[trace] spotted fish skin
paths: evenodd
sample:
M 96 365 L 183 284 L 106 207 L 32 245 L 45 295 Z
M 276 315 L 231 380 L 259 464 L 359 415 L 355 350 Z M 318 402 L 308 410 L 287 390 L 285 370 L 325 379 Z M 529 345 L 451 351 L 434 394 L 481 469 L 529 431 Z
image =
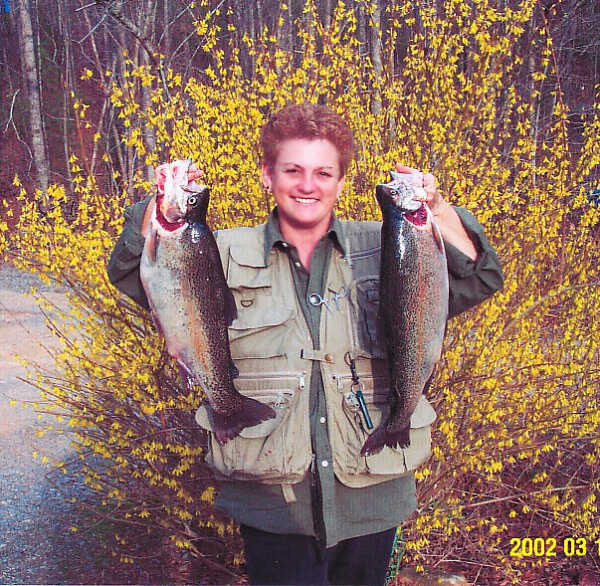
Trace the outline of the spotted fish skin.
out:
M 436 364 L 440 358 L 448 311 L 448 276 L 444 244 L 439 230 L 427 205 L 415 199 L 415 189 L 403 181 L 401 175 L 393 173 L 393 181 L 376 186 L 376 196 L 383 215 L 380 281 L 380 322 L 389 365 L 390 397 L 391 408 L 389 414 L 366 440 L 361 450 L 362 456 L 377 453 L 385 446 L 407 448 L 410 444 L 410 419 L 422 394 L 431 378 Z
M 179 161 L 158 169 L 166 180 L 158 182 L 159 188 L 155 210 L 140 262 L 140 277 L 148 298 L 153 318 L 166 343 L 169 354 L 177 360 L 184 379 L 190 383 L 199 385 L 208 400 L 208 410 L 213 432 L 221 445 L 236 436 L 243 429 L 275 416 L 273 408 L 239 393 L 232 382 L 238 374 L 231 357 L 227 328 L 237 315 L 235 302 L 226 282 L 215 238 L 206 223 L 209 195 L 208 187 L 195 184 L 187 185 L 187 168 L 191 162 Z

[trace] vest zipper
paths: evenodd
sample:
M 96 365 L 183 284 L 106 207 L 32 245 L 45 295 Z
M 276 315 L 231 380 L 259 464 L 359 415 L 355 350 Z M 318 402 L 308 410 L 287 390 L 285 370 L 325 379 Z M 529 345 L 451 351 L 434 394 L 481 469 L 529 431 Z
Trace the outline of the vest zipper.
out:
M 348 385 L 349 381 L 351 383 L 353 379 L 351 375 L 337 375 L 336 373 L 335 378 L 337 382 L 337 390 L 340 392 L 344 392 L 344 388 Z M 375 381 L 380 380 L 383 386 L 389 386 L 387 377 L 381 376 L 375 377 L 371 375 L 361 375 L 361 381 L 373 381 L 373 388 L 375 385 Z M 372 390 L 374 394 L 374 388 L 367 390 Z
M 271 381 L 275 380 L 276 381 L 284 379 L 295 379 L 298 381 L 297 385 L 299 389 L 304 389 L 306 384 L 306 372 L 285 372 L 267 373 L 260 372 L 262 373 L 249 373 L 241 374 L 234 380 L 254 380 L 265 379 Z

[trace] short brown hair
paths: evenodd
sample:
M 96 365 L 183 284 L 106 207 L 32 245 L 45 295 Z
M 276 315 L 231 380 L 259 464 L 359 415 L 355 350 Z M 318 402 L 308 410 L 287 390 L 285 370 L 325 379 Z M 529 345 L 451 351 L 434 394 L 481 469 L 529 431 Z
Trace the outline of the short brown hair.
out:
M 344 176 L 354 153 L 354 141 L 350 128 L 341 116 L 326 106 L 311 103 L 289 104 L 273 115 L 263 127 L 261 131 L 261 146 L 263 150 L 265 164 L 270 168 L 274 167 L 277 157 L 280 143 L 286 140 L 299 138 L 314 139 L 328 139 L 337 149 L 339 156 L 341 176 Z

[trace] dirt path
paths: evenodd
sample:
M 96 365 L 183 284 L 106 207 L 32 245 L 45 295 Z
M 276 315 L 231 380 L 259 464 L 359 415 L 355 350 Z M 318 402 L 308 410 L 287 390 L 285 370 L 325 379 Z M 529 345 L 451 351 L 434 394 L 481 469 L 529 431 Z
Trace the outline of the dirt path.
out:
M 81 570 L 92 570 L 95 564 L 87 543 L 69 529 L 73 523 L 74 507 L 67 499 L 79 497 L 86 488 L 60 478 L 44 460 L 65 459 L 72 453 L 67 437 L 54 434 L 39 438 L 37 433 L 45 421 L 35 410 L 33 403 L 40 400 L 39 390 L 17 378 L 27 376 L 26 369 L 12 357 L 16 354 L 35 360 L 43 367 L 52 369 L 52 360 L 43 347 L 52 347 L 56 342 L 44 323 L 44 319 L 32 298 L 18 291 L 0 288 L 0 471 L 0 583 L 63 583 L 70 581 L 71 569 L 76 566 Z M 64 296 L 57 292 L 47 292 L 48 297 L 59 304 L 64 304 Z M 64 497 L 61 491 L 65 491 L 68 496 Z
M 123 565 L 110 553 L 115 530 L 85 516 L 77 505 L 82 502 L 97 502 L 97 497 L 84 484 L 82 475 L 74 473 L 62 474 L 50 463 L 57 460 L 68 461 L 75 453 L 69 442 L 68 434 L 49 433 L 40 438 L 39 432 L 47 424 L 58 425 L 54 418 L 39 413 L 34 404 L 41 401 L 40 390 L 20 379 L 27 378 L 26 368 L 14 358 L 15 354 L 34 361 L 44 370 L 53 371 L 53 358 L 47 351 L 60 345 L 46 325 L 44 317 L 33 299 L 27 292 L 33 286 L 58 307 L 67 308 L 66 296 L 59 290 L 43 285 L 33 276 L 19 271 L 10 266 L 0 264 L 0 584 L 145 584 L 170 582 L 184 568 L 185 576 L 200 583 L 216 583 L 201 569 L 196 572 L 182 558 L 166 555 L 159 536 L 146 537 L 144 561 L 131 565 Z
M 131 572 L 126 573 L 114 559 L 107 555 L 96 530 L 86 530 L 87 520 L 83 520 L 76 504 L 89 493 L 80 476 L 63 475 L 50 465 L 51 461 L 67 459 L 74 454 L 67 436 L 52 433 L 40 438 L 38 433 L 45 423 L 56 423 L 37 413 L 33 403 L 41 400 L 39 390 L 18 378 L 27 376 L 26 369 L 12 357 L 16 354 L 34 360 L 42 367 L 52 370 L 53 362 L 46 349 L 57 345 L 32 297 L 24 293 L 33 282 L 30 275 L 22 275 L 10 267 L 0 265 L 0 584 L 128 583 L 132 581 Z M 43 294 L 60 306 L 66 303 L 63 293 L 47 289 Z M 152 577 L 146 574 L 144 582 L 150 582 Z M 70 530 L 78 525 L 78 532 Z

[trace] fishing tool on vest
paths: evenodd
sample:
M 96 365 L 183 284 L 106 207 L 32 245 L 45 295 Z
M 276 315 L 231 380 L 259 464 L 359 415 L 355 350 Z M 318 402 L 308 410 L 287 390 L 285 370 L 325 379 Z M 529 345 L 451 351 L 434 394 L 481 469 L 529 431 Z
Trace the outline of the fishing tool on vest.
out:
M 338 292 L 336 292 L 332 298 L 332 301 L 335 303 L 337 311 L 341 311 L 340 310 L 339 300 L 343 298 L 348 296 L 349 292 L 347 288 L 343 286 L 342 286 Z
M 373 429 L 373 424 L 362 392 L 363 386 L 356 371 L 355 362 L 350 353 L 351 352 L 346 352 L 344 358 L 351 371 L 352 379 L 351 391 L 346 394 L 344 398 L 351 410 L 356 411 L 360 410 L 365 422 L 367 429 Z
M 309 295 L 308 300 L 311 305 L 316 306 L 324 305 L 329 312 L 333 311 L 330 305 L 328 300 L 317 293 L 313 293 Z

